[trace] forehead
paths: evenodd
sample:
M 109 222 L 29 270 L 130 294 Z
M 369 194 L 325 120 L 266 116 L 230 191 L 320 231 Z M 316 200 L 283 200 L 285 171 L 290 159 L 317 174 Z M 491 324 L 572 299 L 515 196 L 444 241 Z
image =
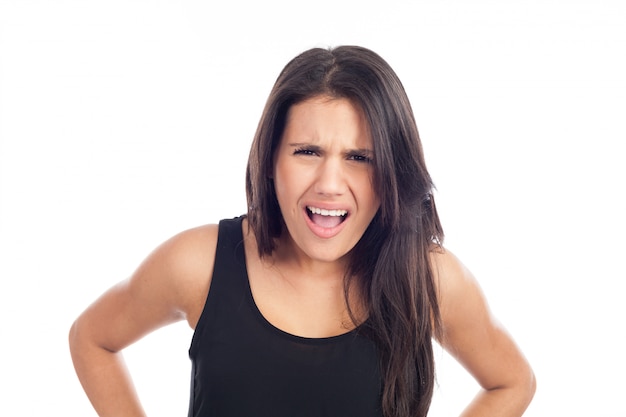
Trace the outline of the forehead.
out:
M 292 105 L 287 114 L 285 128 L 282 136 L 291 139 L 306 139 L 310 141 L 318 141 L 331 139 L 357 142 L 361 146 L 365 145 L 370 147 L 372 143 L 368 124 L 363 111 L 359 105 L 346 98 L 337 98 L 324 95 L 314 97 Z

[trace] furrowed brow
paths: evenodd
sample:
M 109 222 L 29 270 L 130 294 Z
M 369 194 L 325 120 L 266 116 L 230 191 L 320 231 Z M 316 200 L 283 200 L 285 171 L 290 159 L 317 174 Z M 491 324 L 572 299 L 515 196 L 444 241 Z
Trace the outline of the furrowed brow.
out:
M 293 148 L 305 148 L 318 151 L 321 150 L 321 147 L 307 142 L 292 142 L 287 145 Z

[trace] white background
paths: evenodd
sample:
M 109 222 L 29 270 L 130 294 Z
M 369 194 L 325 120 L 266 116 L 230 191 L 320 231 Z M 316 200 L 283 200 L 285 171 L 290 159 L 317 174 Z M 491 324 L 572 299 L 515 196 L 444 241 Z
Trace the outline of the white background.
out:
M 314 46 L 360 44 L 379 52 L 401 76 L 414 107 L 429 166 L 438 188 L 437 200 L 449 247 L 469 266 L 481 283 L 493 309 L 530 359 L 538 378 L 538 392 L 526 416 L 625 416 L 624 265 L 625 203 L 626 6 L 619 0 L 441 1 L 277 1 L 221 2 L 160 0 L 68 1 L 0 1 L 0 350 L 0 415 L 94 416 L 74 374 L 67 347 L 67 332 L 73 319 L 104 290 L 127 276 L 156 245 L 181 230 L 245 212 L 244 173 L 248 148 L 267 95 L 279 71 L 295 54 Z M 189 384 L 188 346 L 192 332 L 182 323 L 156 332 L 128 349 L 126 356 L 149 416 L 186 416 Z M 439 381 L 431 416 L 457 415 L 477 390 L 475 384 L 456 363 L 438 349 Z

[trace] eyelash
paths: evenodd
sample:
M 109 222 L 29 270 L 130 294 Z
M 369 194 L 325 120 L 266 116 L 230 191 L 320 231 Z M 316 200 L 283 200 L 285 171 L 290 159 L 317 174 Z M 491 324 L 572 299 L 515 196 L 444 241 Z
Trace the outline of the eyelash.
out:
M 373 159 L 364 154 L 355 153 L 348 155 L 348 159 L 356 162 L 365 163 L 371 163 Z M 296 148 L 293 153 L 294 155 L 298 155 L 313 156 L 318 155 L 318 152 L 315 150 L 307 148 Z
M 362 154 L 353 154 L 349 156 L 350 159 L 355 161 L 358 162 L 367 163 L 371 163 L 372 161 L 372 159 L 366 155 Z
M 298 148 L 294 150 L 293 154 L 296 155 L 317 155 L 317 152 L 313 150 L 306 148 Z

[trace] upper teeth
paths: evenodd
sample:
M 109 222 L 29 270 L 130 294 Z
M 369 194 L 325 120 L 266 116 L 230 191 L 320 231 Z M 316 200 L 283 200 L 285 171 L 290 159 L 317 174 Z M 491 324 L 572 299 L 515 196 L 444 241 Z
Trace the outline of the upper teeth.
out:
M 307 207 L 308 210 L 314 214 L 319 214 L 323 216 L 344 216 L 347 214 L 347 210 L 342 210 L 340 209 L 336 210 L 332 210 L 322 209 L 314 207 Z

